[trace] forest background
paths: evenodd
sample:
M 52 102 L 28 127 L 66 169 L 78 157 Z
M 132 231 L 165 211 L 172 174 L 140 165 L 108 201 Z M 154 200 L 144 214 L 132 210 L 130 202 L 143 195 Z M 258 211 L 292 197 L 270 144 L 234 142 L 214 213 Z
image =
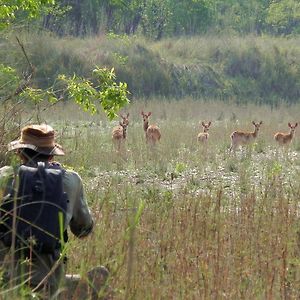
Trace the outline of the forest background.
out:
M 117 81 L 126 82 L 132 98 L 160 96 L 172 99 L 188 96 L 199 98 L 229 100 L 238 103 L 244 102 L 265 103 L 276 105 L 281 102 L 295 103 L 299 100 L 300 90 L 300 60 L 299 45 L 300 19 L 300 3 L 295 0 L 283 0 L 279 1 L 261 0 L 242 1 L 230 0 L 166 0 L 120 0 L 52 1 L 1 1 L 5 4 L 0 8 L 0 15 L 2 28 L 0 54 L 1 59 L 0 76 L 0 98 L 12 93 L 28 65 L 14 36 L 21 35 L 36 71 L 31 86 L 45 89 L 55 86 L 51 91 L 60 90 L 56 85 L 58 74 L 75 75 L 89 78 L 94 65 L 116 69 Z M 53 96 L 62 98 L 62 94 L 56 93 Z M 8 65 L 16 71 L 7 70 Z

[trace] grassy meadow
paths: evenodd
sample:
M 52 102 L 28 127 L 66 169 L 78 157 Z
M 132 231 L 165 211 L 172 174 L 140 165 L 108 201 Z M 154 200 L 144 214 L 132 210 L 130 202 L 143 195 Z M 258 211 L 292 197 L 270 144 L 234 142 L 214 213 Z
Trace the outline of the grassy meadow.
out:
M 141 100 L 132 102 L 126 110 L 130 115 L 127 140 L 121 153 L 115 151 L 112 144 L 111 131 L 118 121 L 108 122 L 103 115 L 89 116 L 70 104 L 56 106 L 41 115 L 40 121 L 47 121 L 57 130 L 60 143 L 65 147 L 67 155 L 60 161 L 79 172 L 83 179 L 86 192 L 96 223 L 94 233 L 84 241 L 71 238 L 68 254 L 68 273 L 82 273 L 96 265 L 105 265 L 110 271 L 109 283 L 113 299 L 296 299 L 300 297 L 299 199 L 300 195 L 300 131 L 296 132 L 293 142 L 289 149 L 279 149 L 272 138 L 276 131 L 288 132 L 287 122 L 299 122 L 300 106 L 280 106 L 274 110 L 267 106 L 257 106 L 253 105 L 237 106 L 232 103 L 195 101 L 187 98 L 179 101 L 154 100 L 150 101 Z M 263 122 L 257 141 L 251 146 L 238 150 L 235 154 L 229 153 L 230 135 L 233 130 L 252 130 L 251 120 Z M 162 137 L 160 143 L 153 149 L 146 146 L 140 110 L 152 111 L 151 122 L 160 126 Z M 212 121 L 208 146 L 204 147 L 197 143 L 197 135 L 201 130 L 199 121 Z

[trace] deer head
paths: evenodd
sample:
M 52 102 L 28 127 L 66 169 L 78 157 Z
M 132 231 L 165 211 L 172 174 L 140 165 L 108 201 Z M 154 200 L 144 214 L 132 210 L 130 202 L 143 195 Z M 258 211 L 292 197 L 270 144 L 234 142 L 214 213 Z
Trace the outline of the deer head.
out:
M 203 132 L 205 133 L 209 131 L 209 128 L 211 124 L 211 121 L 209 121 L 206 125 L 203 121 L 201 124 L 203 128 Z
M 261 120 L 259 123 L 255 123 L 253 120 L 252 123 L 253 124 L 255 128 L 255 132 L 258 132 L 260 128 L 260 127 L 263 123 Z
M 129 113 L 127 113 L 127 115 L 120 114 L 120 116 L 122 119 L 122 123 L 127 125 L 128 127 L 129 123 Z
M 141 110 L 141 114 L 143 118 L 144 126 L 144 131 L 147 131 L 149 124 L 149 120 L 148 120 L 150 115 L 152 114 L 151 112 L 145 113 L 142 111 Z
M 298 123 L 295 123 L 295 125 L 293 125 L 290 123 L 288 123 L 288 127 L 290 128 L 293 133 L 298 125 Z

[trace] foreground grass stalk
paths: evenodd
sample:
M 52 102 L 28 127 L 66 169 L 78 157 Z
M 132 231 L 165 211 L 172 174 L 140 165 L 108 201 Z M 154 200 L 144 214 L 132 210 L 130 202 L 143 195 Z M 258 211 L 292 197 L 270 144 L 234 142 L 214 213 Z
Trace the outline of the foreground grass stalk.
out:
M 135 237 L 136 227 L 137 227 L 140 221 L 143 211 L 144 207 L 144 203 L 141 201 L 135 215 L 132 216 L 132 219 L 128 229 L 128 249 L 127 268 L 127 272 L 126 289 L 125 298 L 123 299 L 129 299 L 130 297 L 131 288 L 132 284 L 131 282 L 132 278 L 132 274 L 134 265 L 134 257 Z

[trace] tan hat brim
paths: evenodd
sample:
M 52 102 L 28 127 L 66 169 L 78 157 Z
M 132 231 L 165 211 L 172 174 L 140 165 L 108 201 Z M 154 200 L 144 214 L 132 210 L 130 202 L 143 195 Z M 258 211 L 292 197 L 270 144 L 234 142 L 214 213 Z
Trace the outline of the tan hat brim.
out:
M 38 147 L 34 145 L 30 144 L 26 144 L 19 141 L 21 140 L 15 140 L 17 141 L 10 142 L 8 145 L 8 151 L 12 151 L 14 150 L 27 148 L 35 151 L 41 154 L 48 155 L 52 155 L 61 156 L 65 155 L 65 154 L 61 145 L 57 144 L 56 143 L 54 147 Z

